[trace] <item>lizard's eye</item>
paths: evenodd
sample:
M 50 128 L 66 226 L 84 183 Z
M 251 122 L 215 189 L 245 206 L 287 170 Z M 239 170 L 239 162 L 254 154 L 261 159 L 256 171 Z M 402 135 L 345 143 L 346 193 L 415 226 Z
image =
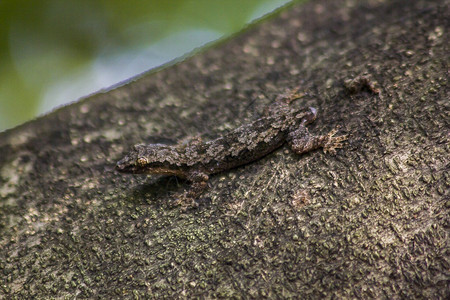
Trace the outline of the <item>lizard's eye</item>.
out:
M 136 161 L 137 165 L 143 167 L 141 166 L 145 166 L 148 162 L 147 158 L 143 157 L 139 157 Z

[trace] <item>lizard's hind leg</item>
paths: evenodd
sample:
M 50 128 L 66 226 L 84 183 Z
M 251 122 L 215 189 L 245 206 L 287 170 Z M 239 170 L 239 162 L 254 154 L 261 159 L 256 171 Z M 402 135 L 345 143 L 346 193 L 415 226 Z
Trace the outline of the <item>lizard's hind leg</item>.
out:
M 342 148 L 343 146 L 341 142 L 347 139 L 346 135 L 334 137 L 337 132 L 336 128 L 331 131 L 326 135 L 315 136 L 309 133 L 308 129 L 302 124 L 298 129 L 289 133 L 288 142 L 291 148 L 296 154 L 300 154 L 308 152 L 322 147 L 325 153 L 329 152 L 334 155 L 337 148 Z

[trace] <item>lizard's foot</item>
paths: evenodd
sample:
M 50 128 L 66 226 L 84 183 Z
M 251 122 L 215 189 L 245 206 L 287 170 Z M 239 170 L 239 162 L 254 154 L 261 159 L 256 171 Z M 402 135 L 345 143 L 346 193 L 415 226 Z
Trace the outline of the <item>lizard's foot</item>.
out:
M 199 206 L 197 202 L 195 197 L 189 196 L 189 192 L 185 192 L 185 193 L 178 195 L 177 196 L 178 199 L 175 202 L 175 206 L 180 206 L 182 211 L 185 211 L 190 208 L 196 208 Z
M 325 153 L 329 152 L 330 154 L 335 155 L 336 153 L 336 149 L 344 147 L 342 146 L 344 145 L 340 142 L 347 140 L 348 135 L 344 135 L 335 137 L 333 136 L 337 133 L 337 129 L 334 129 L 327 134 L 328 135 L 323 136 L 324 138 L 323 145 L 322 143 L 323 150 Z
M 325 153 L 329 152 L 334 155 L 337 148 L 342 148 L 343 146 L 341 142 L 347 139 L 347 135 L 345 135 L 334 137 L 337 132 L 337 128 L 331 131 L 326 135 L 322 135 L 316 136 L 310 134 L 305 126 L 302 124 L 298 129 L 290 133 L 288 137 L 288 142 L 294 152 L 298 154 L 302 154 L 322 147 Z
M 201 172 L 195 172 L 190 173 L 188 177 L 192 183 L 190 189 L 179 196 L 175 204 L 181 206 L 183 211 L 185 211 L 189 208 L 194 208 L 199 206 L 196 200 L 203 192 L 207 186 L 207 181 L 210 177 L 206 174 Z

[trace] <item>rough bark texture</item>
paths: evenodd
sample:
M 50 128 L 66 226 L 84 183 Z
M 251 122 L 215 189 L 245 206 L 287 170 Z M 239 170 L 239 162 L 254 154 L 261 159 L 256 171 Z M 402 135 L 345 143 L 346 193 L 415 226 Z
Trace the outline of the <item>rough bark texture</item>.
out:
M 151 74 L 111 91 L 95 95 L 0 135 L 0 298 L 96 297 L 107 298 L 149 296 L 156 297 L 260 297 L 281 298 L 301 295 L 305 298 L 449 298 L 449 184 L 449 117 L 448 60 L 449 1 L 315 1 L 303 6 L 297 5 L 235 37 L 178 64 Z M 319 118 L 309 129 L 315 133 L 325 133 L 338 125 L 351 137 L 343 150 L 332 156 L 316 151 L 299 157 L 283 148 L 255 163 L 214 176 L 199 208 L 184 212 L 166 203 L 187 184 L 170 177 L 120 175 L 113 171 L 114 163 L 136 142 L 174 142 L 190 136 L 215 137 L 259 115 L 278 94 L 298 86 L 309 94 L 300 105 L 317 107 Z M 367 72 L 380 89 L 379 96 L 364 91 L 351 95 L 344 90 L 344 81 Z

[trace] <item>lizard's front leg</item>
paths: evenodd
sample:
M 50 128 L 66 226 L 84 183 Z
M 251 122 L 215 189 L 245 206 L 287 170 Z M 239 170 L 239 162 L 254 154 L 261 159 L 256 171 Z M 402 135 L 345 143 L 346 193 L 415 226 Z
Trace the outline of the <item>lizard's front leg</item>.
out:
M 325 152 L 330 152 L 331 154 L 335 154 L 337 148 L 342 148 L 341 142 L 347 139 L 346 135 L 334 137 L 337 131 L 335 129 L 331 131 L 326 135 L 322 135 L 316 136 L 310 134 L 308 130 L 302 122 L 299 128 L 289 133 L 288 142 L 291 148 L 295 153 L 300 154 L 308 152 L 322 147 Z
M 209 180 L 209 176 L 205 173 L 200 171 L 192 171 L 187 175 L 187 180 L 191 182 L 190 188 L 184 194 L 180 196 L 176 203 L 186 209 L 189 207 L 194 207 L 198 206 L 195 200 L 200 196 L 207 186 L 207 181 Z

